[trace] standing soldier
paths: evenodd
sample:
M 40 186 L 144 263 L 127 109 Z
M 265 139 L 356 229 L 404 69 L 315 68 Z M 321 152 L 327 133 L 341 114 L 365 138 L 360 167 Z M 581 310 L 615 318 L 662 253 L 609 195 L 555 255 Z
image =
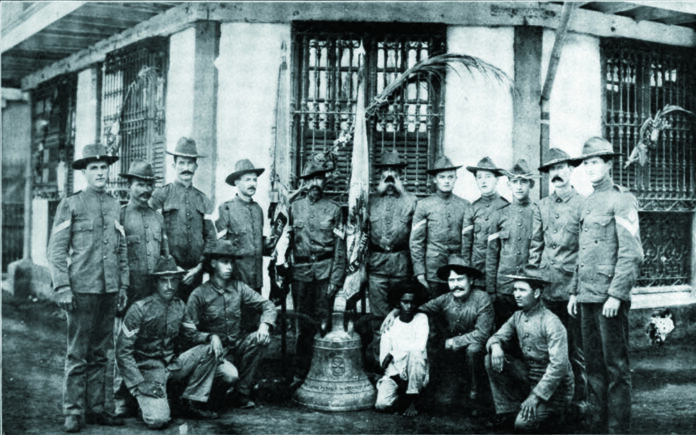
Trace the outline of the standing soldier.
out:
M 503 175 L 501 169 L 497 167 L 490 158 L 486 156 L 480 160 L 476 166 L 467 166 L 467 170 L 474 174 L 481 197 L 474 201 L 468 212 L 464 216 L 464 221 L 462 225 L 462 255 L 467 264 L 480 271 L 484 271 L 485 267 L 488 233 L 489 228 L 497 211 L 510 203 L 496 192 L 498 177 Z M 483 272 L 480 278 L 476 278 L 472 284 L 473 287 L 485 291 L 485 275 Z
M 385 154 L 382 162 L 375 166 L 381 170 L 380 182 L 377 188 L 377 192 L 369 197 L 370 240 L 367 267 L 370 309 L 374 317 L 372 327 L 375 358 L 378 357 L 379 347 L 377 343 L 381 323 L 389 312 L 389 304 L 387 300 L 389 289 L 412 275 L 409 248 L 409 235 L 416 202 L 416 198 L 406 191 L 400 178 L 401 173 L 407 164 L 401 160 L 397 150 Z
M 313 346 L 313 338 L 317 331 L 316 324 L 327 327 L 335 295 L 342 286 L 345 279 L 346 259 L 343 222 L 341 208 L 335 203 L 323 197 L 327 169 L 310 160 L 299 178 L 305 180 L 308 191 L 307 196 L 294 202 L 290 209 L 290 221 L 293 230 L 291 243 L 294 256 L 292 289 L 294 310 L 310 319 L 300 319 L 296 350 L 297 371 L 293 384 L 298 385 L 309 371 Z
M 434 298 L 449 291 L 447 282 L 438 278 L 437 273 L 438 269 L 447 264 L 449 255 L 461 253 L 462 245 L 461 241 L 463 216 L 470 206 L 468 201 L 452 193 L 457 178 L 456 170 L 462 166 L 454 166 L 446 156 L 441 156 L 436 160 L 434 166 L 426 172 L 434 177 L 433 182 L 436 189 L 434 194 L 418 202 L 415 210 L 410 238 L 410 249 L 414 272 L 417 279 L 429 292 L 430 298 Z
M 575 379 L 575 388 L 574 403 L 582 413 L 586 408 L 587 390 L 587 381 L 581 331 L 580 319 L 575 316 L 568 316 L 567 308 L 570 292 L 578 285 L 575 271 L 577 263 L 580 217 L 581 206 L 584 199 L 573 187 L 570 183 L 572 168 L 579 163 L 572 160 L 568 154 L 557 148 L 550 148 L 549 153 L 549 160 L 538 168 L 540 172 L 548 172 L 555 191 L 539 201 L 533 212 L 533 232 L 530 244 L 529 263 L 539 267 L 542 273 L 550 282 L 543 292 L 542 296 L 545 306 L 560 319 L 567 331 L 569 356 Z
M 78 432 L 83 425 L 83 419 L 87 424 L 110 425 L 122 425 L 123 421 L 105 413 L 104 408 L 106 381 L 107 351 L 113 343 L 113 329 L 115 310 L 122 310 L 126 304 L 129 275 L 125 234 L 119 220 L 119 203 L 105 191 L 109 166 L 119 158 L 108 154 L 103 144 L 85 145 L 81 158 L 72 163 L 73 170 L 81 170 L 87 181 L 87 188 L 65 198 L 59 203 L 55 217 L 48 252 L 57 304 L 67 312 L 67 348 L 63 404 L 63 412 L 66 418 L 63 430 L 67 432 Z
M 585 142 L 580 159 L 594 190 L 584 202 L 581 210 L 578 265 L 578 287 L 572 290 L 567 310 L 572 315 L 577 315 L 577 305 L 580 304 L 583 342 L 586 359 L 589 384 L 599 408 L 593 415 L 597 418 L 595 430 L 606 433 L 630 432 L 631 402 L 631 379 L 628 349 L 628 314 L 631 302 L 631 289 L 635 285 L 643 255 L 639 229 L 637 200 L 628 189 L 614 184 L 611 177 L 612 158 L 619 155 L 613 151 L 612 144 L 600 137 L 592 137 Z
M 486 259 L 486 288 L 494 303 L 496 328 L 500 328 L 511 315 L 516 311 L 517 307 L 513 295 L 513 280 L 507 277 L 515 273 L 519 267 L 527 264 L 529 256 L 529 248 L 532 231 L 533 213 L 534 206 L 529 196 L 536 177 L 529 168 L 528 164 L 525 159 L 520 159 L 514 165 L 510 171 L 503 171 L 508 178 L 514 201 L 509 205 L 499 210 L 491 226 L 488 237 L 488 243 Z
M 168 255 L 168 245 L 162 216 L 149 207 L 148 202 L 152 195 L 154 183 L 156 179 L 151 164 L 144 161 L 137 160 L 130 163 L 129 173 L 119 175 L 129 181 L 129 203 L 121 207 L 120 219 L 125 231 L 128 250 L 129 281 L 128 306 L 145 297 L 150 295 L 153 286 L 150 278 L 159 257 Z M 114 407 L 116 416 L 123 416 L 127 414 L 125 395 L 125 390 L 122 386 L 122 378 L 116 365 L 114 375 Z M 115 327 L 116 338 L 121 328 L 121 315 L 116 318 Z
M 156 210 L 162 210 L 171 253 L 178 265 L 188 270 L 179 289 L 179 297 L 186 302 L 192 290 L 200 285 L 202 281 L 202 265 L 204 248 L 213 246 L 216 238 L 215 228 L 211 215 L 213 206 L 209 198 L 202 192 L 194 187 L 192 183 L 193 177 L 197 168 L 197 159 L 205 156 L 198 154 L 195 140 L 183 137 L 177 142 L 174 152 L 167 151 L 167 153 L 174 156 L 173 166 L 176 172 L 176 177 L 175 181 L 155 190 L 150 201 L 151 207 Z

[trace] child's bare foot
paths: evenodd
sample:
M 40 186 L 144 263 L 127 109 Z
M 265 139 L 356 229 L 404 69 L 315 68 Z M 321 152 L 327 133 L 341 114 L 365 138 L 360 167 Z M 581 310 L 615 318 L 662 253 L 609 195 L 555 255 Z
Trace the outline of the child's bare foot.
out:
M 413 417 L 419 414 L 413 403 L 411 403 L 408 408 L 404 411 L 403 415 L 407 417 Z

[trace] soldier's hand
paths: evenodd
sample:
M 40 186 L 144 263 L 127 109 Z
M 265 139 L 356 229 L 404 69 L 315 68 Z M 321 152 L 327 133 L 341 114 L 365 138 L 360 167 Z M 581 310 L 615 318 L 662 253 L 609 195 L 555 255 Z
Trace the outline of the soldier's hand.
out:
M 137 386 L 139 393 L 146 396 L 157 398 L 164 398 L 165 396 L 164 390 L 160 384 L 156 382 L 146 380 L 141 383 Z
M 537 413 L 537 409 L 539 402 L 540 398 L 533 393 L 531 393 L 528 397 L 520 406 L 521 410 L 520 412 L 522 416 L 525 420 L 529 421 L 536 418 Z
M 619 299 L 609 296 L 609 297 L 604 304 L 602 313 L 605 317 L 610 318 L 614 317 L 617 315 L 620 305 L 621 301 Z
M 127 291 L 127 287 L 123 286 L 119 289 L 119 291 L 117 303 L 117 314 L 122 315 L 126 308 L 128 300 Z
M 417 275 L 416 278 L 421 285 L 427 290 L 429 291 L 430 289 L 430 287 L 427 280 L 426 281 L 425 275 L 421 274 L 422 275 Z
M 217 361 L 219 361 L 223 358 L 224 354 L 224 350 L 220 339 L 217 335 L 212 335 L 210 339 L 210 341 L 211 347 Z
M 501 346 L 497 343 L 492 344 L 490 349 L 491 359 L 492 368 L 498 372 L 502 372 L 504 363 L 504 352 Z
M 568 304 L 567 309 L 568 313 L 573 317 L 577 317 L 577 300 L 576 295 L 570 295 Z
M 184 277 L 183 276 L 182 282 L 186 285 L 191 285 L 197 274 L 201 271 L 202 267 L 201 263 L 188 271 Z
M 55 300 L 56 304 L 62 309 L 68 312 L 72 312 L 75 308 L 73 293 L 70 287 L 64 287 L 57 292 L 56 291 Z
M 445 341 L 445 349 L 448 350 L 452 350 L 453 348 L 453 339 L 450 338 Z
M 270 337 L 268 324 L 264 323 L 261 323 L 256 333 L 256 339 L 258 344 L 262 345 L 266 345 L 270 343 Z

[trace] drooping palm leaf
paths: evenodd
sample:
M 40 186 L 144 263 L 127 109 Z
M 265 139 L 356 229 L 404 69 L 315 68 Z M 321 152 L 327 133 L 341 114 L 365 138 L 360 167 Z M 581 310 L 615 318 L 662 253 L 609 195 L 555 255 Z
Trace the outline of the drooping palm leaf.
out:
M 647 162 L 649 149 L 656 148 L 660 133 L 664 130 L 670 128 L 671 124 L 667 117 L 668 114 L 675 112 L 682 112 L 692 116 L 696 116 L 693 112 L 676 105 L 666 105 L 652 117 L 645 120 L 641 126 L 639 134 L 639 142 L 630 154 L 623 168 L 628 168 L 632 163 L 638 162 L 643 167 Z

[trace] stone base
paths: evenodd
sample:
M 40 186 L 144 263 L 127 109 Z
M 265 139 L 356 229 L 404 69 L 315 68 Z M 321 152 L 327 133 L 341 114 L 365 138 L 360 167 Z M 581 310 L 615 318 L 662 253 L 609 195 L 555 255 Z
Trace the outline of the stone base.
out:
M 37 265 L 27 258 L 10 263 L 8 266 L 8 286 L 6 290 L 17 299 L 25 299 L 29 297 L 35 297 L 39 299 L 52 299 L 53 295 L 52 282 L 49 269 L 46 267 Z

